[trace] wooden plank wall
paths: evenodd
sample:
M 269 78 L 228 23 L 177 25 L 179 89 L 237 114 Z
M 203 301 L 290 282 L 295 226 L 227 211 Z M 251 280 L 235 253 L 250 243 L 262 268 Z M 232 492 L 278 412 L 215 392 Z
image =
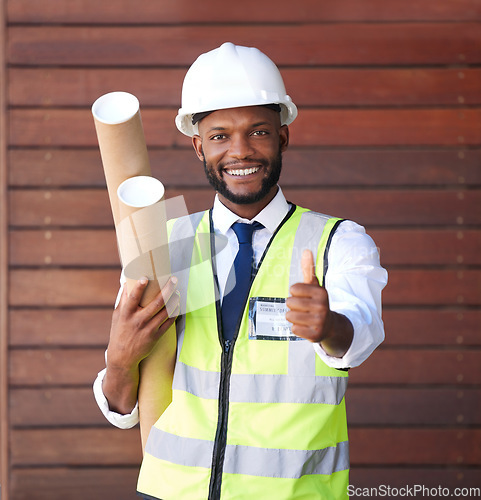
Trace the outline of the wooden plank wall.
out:
M 90 387 L 103 362 L 112 306 L 117 291 L 119 267 L 109 206 L 90 108 L 96 97 L 113 90 L 126 90 L 139 96 L 153 171 L 167 186 L 169 196 L 183 195 L 191 212 L 210 206 L 213 196 L 188 141 L 173 127 L 183 75 L 196 56 L 227 41 L 259 47 L 277 62 L 301 114 L 291 128 L 292 148 L 286 155 L 282 184 L 290 200 L 319 211 L 354 219 L 367 227 L 381 249 L 382 262 L 389 269 L 390 281 L 384 295 L 387 340 L 365 365 L 352 371 L 348 398 L 352 467 L 351 483 L 357 487 L 421 485 L 451 487 L 481 487 L 481 106 L 481 2 L 477 0 L 309 0 L 220 4 L 214 1 L 84 0 L 7 0 L 8 209 L 9 287 L 8 305 L 9 499 L 36 499 L 133 498 L 140 453 L 138 430 L 122 431 L 111 428 L 98 413 Z

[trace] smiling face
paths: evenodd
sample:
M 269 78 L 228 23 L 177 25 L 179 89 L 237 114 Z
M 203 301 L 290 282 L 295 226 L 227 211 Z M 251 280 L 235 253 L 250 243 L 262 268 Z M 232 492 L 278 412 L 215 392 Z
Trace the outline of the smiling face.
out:
M 214 111 L 199 122 L 199 135 L 193 136 L 193 145 L 199 159 L 203 161 L 206 174 L 210 183 L 216 190 L 222 203 L 239 216 L 251 219 L 269 203 L 277 192 L 277 183 L 280 174 L 282 152 L 287 149 L 289 138 L 288 126 L 281 126 L 279 112 L 260 106 L 252 106 Z

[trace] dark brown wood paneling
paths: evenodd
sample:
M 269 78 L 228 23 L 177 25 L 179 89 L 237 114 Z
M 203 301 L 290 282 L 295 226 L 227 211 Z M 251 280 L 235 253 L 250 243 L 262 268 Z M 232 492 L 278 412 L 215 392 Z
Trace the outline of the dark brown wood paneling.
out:
M 119 261 L 114 229 L 29 229 L 10 231 L 10 263 L 15 266 L 101 266 L 118 267 Z M 468 266 L 481 264 L 481 236 L 477 230 L 435 229 L 396 229 L 377 229 L 369 232 L 381 250 L 381 260 L 385 266 L 399 265 L 424 266 L 456 265 L 461 264 Z
M 12 426 L 16 428 L 35 427 L 51 427 L 53 422 L 58 426 L 78 426 L 82 427 L 93 426 L 108 426 L 109 424 L 100 412 L 92 394 L 92 389 L 90 385 L 86 387 L 80 387 L 75 389 L 52 387 L 39 389 L 35 388 L 13 389 L 10 393 L 10 421 Z
M 10 331 L 10 346 L 15 347 L 24 347 L 75 346 L 79 347 L 92 346 L 103 347 L 107 346 L 115 295 L 112 294 L 110 306 L 103 309 L 99 308 L 64 309 L 27 309 L 11 310 L 9 315 Z
M 320 30 L 318 24 L 253 26 L 249 25 L 217 26 L 214 31 L 211 26 L 192 26 L 188 31 L 183 27 L 118 27 L 114 26 L 98 27 L 68 27 L 64 26 L 10 27 L 7 49 L 8 62 L 13 65 L 48 65 L 131 66 L 161 65 L 174 66 L 187 66 L 202 53 L 214 48 L 224 41 L 233 40 L 238 44 L 258 47 L 270 56 L 279 65 L 399 65 L 478 64 L 481 60 L 480 44 L 481 36 L 478 23 L 364 23 L 343 23 L 325 24 Z
M 7 22 L 5 6 L 3 2 L 0 6 L 0 488 L 3 488 L 4 496 L 8 497 L 10 481 L 9 472 L 9 431 L 8 408 L 8 393 L 9 389 L 8 372 L 8 292 L 9 281 L 8 232 L 9 222 L 7 198 L 8 190 L 8 173 L 7 160 L 8 138 L 7 128 L 8 120 L 7 75 L 6 47 L 7 37 Z
M 79 0 L 75 2 L 6 0 L 6 68 L 2 71 L 7 113 L 2 133 L 5 144 L 2 180 L 4 232 L 5 266 L 11 286 L 4 294 L 2 324 L 8 325 L 8 338 L 3 336 L 2 366 L 9 371 L 9 408 L 2 424 L 2 469 L 10 473 L 10 487 L 2 479 L 2 499 L 133 498 L 140 455 L 139 430 L 115 431 L 97 410 L 90 387 L 103 362 L 113 307 L 119 284 L 119 265 L 113 225 L 90 107 L 96 97 L 113 90 L 131 91 L 140 99 L 153 174 L 165 183 L 168 196 L 184 196 L 189 213 L 209 207 L 214 197 L 188 139 L 177 132 L 174 124 L 184 73 L 195 57 L 227 40 L 260 47 L 281 67 L 288 91 L 301 112 L 291 127 L 291 147 L 285 154 L 281 185 L 289 200 L 316 210 L 354 219 L 364 225 L 380 248 L 382 262 L 389 270 L 389 284 L 383 294 L 386 341 L 363 366 L 351 370 L 347 399 L 352 461 L 351 484 L 365 487 L 384 485 L 479 486 L 481 463 L 480 439 L 481 267 L 481 69 L 480 0 L 434 0 L 395 2 L 380 0 L 300 0 L 295 9 L 285 0 L 276 6 L 248 2 L 220 8 L 211 1 L 179 0 L 171 3 Z
M 429 109 L 425 110 L 415 109 L 356 109 L 352 110 L 336 109 L 304 109 L 291 127 L 291 142 L 293 146 L 394 146 L 398 145 L 417 146 L 463 146 L 476 145 L 481 142 L 481 109 Z M 66 109 L 16 109 L 11 112 L 10 129 L 10 143 L 14 146 L 66 146 L 70 147 L 95 146 L 97 139 L 92 125 L 93 121 L 90 110 Z M 146 139 L 149 146 L 166 147 L 189 147 L 190 139 L 178 133 L 174 124 L 176 111 L 161 109 L 146 109 L 142 113 Z
M 429 464 L 436 465 L 449 465 L 454 466 L 462 463 L 468 466 L 480 464 L 481 458 L 481 449 L 479 445 L 481 437 L 481 429 L 466 429 L 462 431 L 455 429 L 387 429 L 379 428 L 377 429 L 353 429 L 350 433 L 351 448 L 352 452 L 351 459 L 352 463 L 357 465 L 378 463 L 379 465 L 400 464 L 423 465 Z M 473 442 L 479 444 L 473 446 Z
M 383 387 L 367 388 L 356 385 L 352 386 L 347 397 L 348 420 L 351 426 L 374 425 L 399 425 L 448 426 L 481 425 L 481 391 L 464 386 L 449 388 L 432 386 L 428 388 L 415 386 L 403 387 L 393 387 L 387 384 Z M 43 388 L 13 388 L 10 394 L 10 412 L 11 424 L 16 428 L 39 427 L 50 427 L 54 421 L 58 426 L 108 426 L 109 424 L 100 413 L 93 397 L 91 386 L 78 388 L 74 391 L 70 388 L 47 387 Z
M 439 149 L 435 150 L 415 149 L 350 149 L 300 148 L 291 147 L 285 154 L 281 183 L 287 186 L 380 186 L 403 187 L 416 186 L 439 187 L 454 186 L 465 187 L 481 185 L 481 151 L 477 149 Z M 9 171 L 9 185 L 16 187 L 106 187 L 99 151 L 95 149 L 14 149 L 9 152 L 9 160 L 12 167 Z M 159 177 L 167 187 L 198 187 L 206 185 L 204 171 L 192 148 L 188 147 L 181 149 L 168 149 L 150 148 L 149 153 L 153 175 Z
M 481 311 L 477 309 L 465 309 L 462 303 L 458 307 L 442 308 L 443 307 L 421 309 L 416 307 L 412 309 L 407 308 L 397 309 L 386 308 L 383 315 L 386 331 L 386 339 L 383 345 L 396 346 L 437 346 L 441 347 L 446 345 L 457 346 L 472 346 L 477 348 L 481 347 L 481 337 L 478 332 L 481 324 Z
M 433 348 L 415 349 L 408 347 L 394 349 L 380 348 L 374 353 L 369 361 L 352 371 L 349 384 L 387 384 L 391 385 L 444 384 L 457 385 L 476 384 L 481 374 L 481 350 L 453 348 L 437 349 Z M 96 376 L 99 367 L 103 364 L 104 349 L 82 349 L 50 348 L 52 349 L 16 349 L 11 351 L 10 372 L 11 386 L 16 387 L 33 387 L 83 385 L 90 384 Z
M 50 307 L 79 306 L 111 306 L 118 289 L 119 281 L 119 272 L 115 270 L 108 270 L 104 269 L 92 270 L 86 269 L 82 270 L 62 269 L 41 270 L 37 269 L 20 269 L 11 271 L 10 306 L 46 306 Z
M 25 429 L 12 431 L 11 458 L 13 465 L 60 466 L 75 466 L 95 463 L 99 466 L 137 466 L 141 459 L 141 443 L 138 429 L 124 430 L 110 428 L 66 429 Z M 108 443 L 108 446 L 103 446 L 99 443 Z
M 361 224 L 400 226 L 408 224 L 438 226 L 446 225 L 457 226 L 479 224 L 481 219 L 481 192 L 477 190 L 460 191 L 456 190 L 354 190 L 295 189 L 285 188 L 283 191 L 291 202 L 308 207 L 319 212 L 356 220 Z M 79 226 L 113 227 L 112 217 L 110 212 L 106 190 L 72 190 L 15 190 L 10 193 L 11 225 L 21 227 L 38 226 L 49 227 L 62 226 L 66 227 Z M 167 197 L 182 196 L 190 213 L 210 208 L 213 200 L 213 193 L 210 188 L 187 190 L 166 189 Z
M 114 266 L 118 267 L 120 263 L 117 249 L 115 233 L 113 229 L 105 230 L 34 230 L 12 231 L 10 239 L 11 264 L 15 266 Z
M 48 385 L 75 386 L 88 384 L 94 380 L 98 370 L 104 363 L 104 349 L 87 349 L 83 348 L 71 349 L 26 349 L 12 350 L 10 354 L 10 385 L 15 386 L 44 386 Z
M 481 19 L 481 8 L 476 0 L 458 0 L 454 2 L 447 0 L 426 0 L 419 2 L 412 0 L 401 2 L 387 2 L 383 0 L 365 0 L 361 3 L 356 0 L 325 0 L 321 3 L 316 0 L 305 0 L 293 10 L 291 3 L 284 1 L 278 2 L 276 10 L 269 3 L 260 4 L 254 0 L 247 0 L 240 4 L 231 4 L 228 9 L 220 9 L 216 1 L 206 0 L 201 4 L 185 0 L 161 4 L 153 3 L 148 0 L 138 0 L 134 5 L 128 0 L 118 0 L 99 4 L 94 0 L 83 0 L 59 5 L 55 0 L 44 0 L 41 6 L 36 2 L 28 0 L 7 0 L 9 20 L 16 23 L 39 23 L 100 24 L 109 23 L 132 24 L 158 24 L 218 23 L 243 22 L 241 23 L 276 22 L 287 22 L 372 21 L 472 21 Z
M 476 384 L 481 374 L 481 350 L 460 350 L 454 349 L 450 350 L 422 349 L 416 350 L 409 348 L 399 349 L 380 349 L 374 352 L 368 362 L 355 369 L 350 375 L 350 384 L 403 384 L 407 385 L 428 384 L 457 385 Z
M 59 310 L 54 308 L 36 309 L 15 309 L 10 312 L 11 337 L 10 342 L 13 347 L 90 346 L 106 347 L 115 295 L 112 294 L 111 303 L 103 309 L 84 308 Z M 479 326 L 481 322 L 481 311 L 477 310 L 464 309 L 462 305 L 456 307 L 431 309 L 408 308 L 404 307 L 400 310 L 391 308 L 387 304 L 383 317 L 385 323 L 387 335 L 383 345 L 411 347 L 422 346 L 468 346 L 481 347 L 481 336 L 479 336 Z
M 137 465 L 140 459 L 140 444 L 137 430 L 123 431 L 112 429 L 78 429 L 74 432 L 69 429 L 48 430 L 44 429 L 24 430 L 12 431 L 12 460 L 13 464 L 38 465 L 86 465 L 94 461 L 100 465 Z M 382 427 L 377 429 L 363 429 L 355 428 L 350 431 L 350 438 L 354 450 L 351 460 L 353 464 L 375 464 L 379 462 L 379 457 L 383 457 L 383 464 L 410 464 L 457 465 L 461 456 L 465 465 L 475 465 L 480 461 L 480 447 L 470 445 L 481 438 L 479 429 L 466 429 L 461 432 L 456 429 L 391 429 Z M 109 447 L 100 447 L 97 443 L 109 441 Z
M 375 387 L 365 388 L 353 386 L 346 397 L 348 416 L 348 420 L 352 426 L 370 425 L 419 426 L 442 426 L 481 425 L 481 393 L 480 389 L 432 387 L 427 388 L 423 387 Z
M 369 232 L 380 249 L 382 263 L 389 267 L 393 265 L 428 266 L 453 265 L 481 265 L 481 235 L 478 230 L 432 229 L 397 230 L 385 229 L 383 230 L 373 230 Z
M 75 468 L 71 467 L 47 468 L 30 468 L 14 470 L 12 474 L 12 488 L 15 492 L 14 496 L 15 500 L 51 500 L 55 498 L 67 498 L 71 500 L 99 499 L 134 500 L 138 498 L 135 491 L 138 472 L 138 466 L 114 468 L 103 467 L 99 468 Z
M 362 68 L 281 68 L 286 87 L 297 106 L 424 106 L 437 105 L 452 106 L 480 104 L 479 89 L 481 82 L 481 70 L 477 68 L 384 68 L 378 69 Z M 97 97 L 110 90 L 120 88 L 137 96 L 144 107 L 157 107 L 161 106 L 177 108 L 185 69 L 171 68 L 134 68 L 128 71 L 114 68 L 12 68 L 9 73 L 9 102 L 15 106 L 59 107 L 64 106 L 90 106 Z

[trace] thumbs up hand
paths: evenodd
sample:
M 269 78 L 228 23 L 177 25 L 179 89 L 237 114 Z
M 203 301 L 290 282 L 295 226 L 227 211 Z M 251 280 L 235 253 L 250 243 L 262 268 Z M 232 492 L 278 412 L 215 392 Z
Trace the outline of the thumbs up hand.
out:
M 352 341 L 354 332 L 352 324 L 346 316 L 330 310 L 328 293 L 325 288 L 320 285 L 315 273 L 315 264 L 313 255 L 310 250 L 305 250 L 301 257 L 301 267 L 303 275 L 303 283 L 297 283 L 291 286 L 290 291 L 291 296 L 285 300 L 289 310 L 286 314 L 286 318 L 292 325 L 292 331 L 295 335 L 316 343 L 320 343 L 325 352 L 329 355 L 335 357 L 342 357 L 347 351 Z
M 313 342 L 322 342 L 325 331 L 329 326 L 330 313 L 328 295 L 324 287 L 321 287 L 315 273 L 315 266 L 313 254 L 310 250 L 305 250 L 302 255 L 301 260 L 301 267 L 303 275 L 303 283 L 298 283 L 291 286 L 290 291 L 291 296 L 286 300 L 286 304 L 289 310 L 286 314 L 286 319 L 292 323 L 292 332 L 299 337 L 305 338 Z
M 315 273 L 315 266 L 313 254 L 310 250 L 304 250 L 304 251 L 301 257 L 301 267 L 303 275 L 303 282 L 306 284 L 319 285 L 319 282 Z

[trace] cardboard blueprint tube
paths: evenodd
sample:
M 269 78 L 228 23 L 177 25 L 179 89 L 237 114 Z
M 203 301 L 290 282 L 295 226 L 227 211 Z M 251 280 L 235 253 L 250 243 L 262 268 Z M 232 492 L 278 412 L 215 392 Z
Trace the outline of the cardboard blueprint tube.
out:
M 151 176 L 150 164 L 140 115 L 139 102 L 134 95 L 124 92 L 111 92 L 100 97 L 93 103 L 92 110 L 105 175 L 115 226 L 120 222 L 119 203 L 117 196 L 117 190 L 121 183 L 132 176 Z
M 166 221 L 165 204 L 163 200 L 165 190 L 161 182 L 151 176 L 136 176 L 125 180 L 118 188 L 120 222 L 116 226 L 116 231 L 119 249 L 128 291 L 130 291 L 140 277 L 145 276 L 149 278 L 149 284 L 144 292 L 140 305 L 147 305 L 163 287 L 170 276 L 170 269 Z
M 93 105 L 92 109 L 113 217 L 115 225 L 121 258 L 123 265 L 135 266 L 136 253 L 131 253 L 131 248 L 124 247 L 119 236 L 119 231 L 122 227 L 122 216 L 128 220 L 143 208 L 122 205 L 117 195 L 119 186 L 127 179 L 138 176 L 151 176 L 151 171 L 139 108 L 139 102 L 135 96 L 125 92 L 113 92 L 99 97 Z M 173 372 L 176 350 L 176 338 L 175 327 L 171 327 L 160 339 L 151 353 L 140 363 L 139 403 L 140 425 L 143 450 L 151 427 L 160 416 L 171 401 Z M 149 295 L 160 289 L 157 280 L 151 280 L 147 288 L 150 288 Z M 155 227 L 160 233 L 161 237 L 166 234 L 165 222 Z M 163 261 L 164 271 L 170 266 L 167 258 Z M 143 222 L 146 214 L 137 215 Z M 147 289 L 142 304 L 146 303 Z M 146 253 L 150 262 L 150 253 Z M 140 257 L 141 262 L 146 258 Z M 130 268 L 127 274 L 131 275 Z M 158 248 L 162 250 L 162 244 Z M 149 273 L 144 273 L 149 277 Z

